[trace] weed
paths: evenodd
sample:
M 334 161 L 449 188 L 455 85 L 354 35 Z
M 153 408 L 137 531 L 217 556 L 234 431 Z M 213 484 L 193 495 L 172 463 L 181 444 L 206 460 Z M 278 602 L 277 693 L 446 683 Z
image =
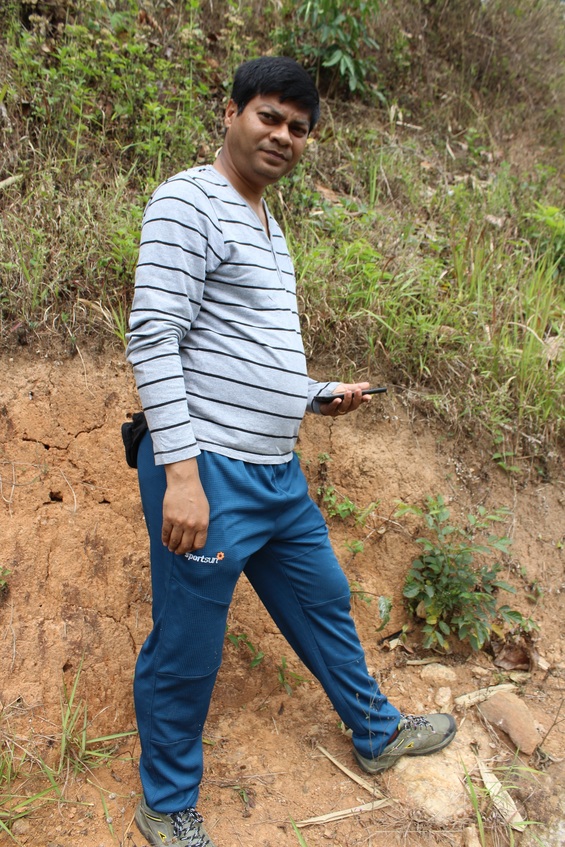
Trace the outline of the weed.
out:
M 9 588 L 8 578 L 12 572 L 9 569 L 3 566 L 0 566 L 0 597 L 8 592 Z
M 381 623 L 377 629 L 377 632 L 381 631 L 389 624 L 393 603 L 391 597 L 381 595 L 378 599 L 378 612 Z
M 341 494 L 331 483 L 324 486 L 319 486 L 317 492 L 326 508 L 329 517 L 336 517 L 344 521 L 353 518 L 356 525 L 364 526 L 368 518 L 377 506 L 377 502 L 372 502 L 363 508 L 358 507 L 347 495 Z M 356 547 L 352 552 L 357 553 L 363 550 L 362 542 L 358 542 Z
M 494 441 L 495 451 L 492 455 L 492 459 L 501 469 L 510 474 L 520 474 L 521 472 L 520 467 L 512 463 L 512 461 L 515 457 L 514 451 L 509 449 L 505 449 L 505 437 L 502 433 L 495 434 Z
M 228 627 L 226 630 L 226 637 L 232 644 L 238 648 L 244 646 L 248 648 L 252 657 L 250 663 L 250 667 L 253 668 L 257 667 L 261 662 L 265 655 L 263 651 L 258 650 L 245 633 L 236 634 L 229 632 Z
M 135 730 L 127 731 L 101 737 L 88 738 L 88 729 L 90 724 L 87 704 L 76 697 L 83 666 L 82 659 L 69 690 L 64 683 L 61 701 L 61 732 L 59 742 L 59 759 L 53 773 L 58 777 L 69 771 L 76 774 L 104 764 L 114 757 L 121 741 L 125 738 L 136 734 Z
M 537 250 L 540 255 L 549 255 L 549 263 L 555 263 L 556 272 L 565 273 L 565 210 L 559 207 L 536 202 L 536 211 L 525 214 L 526 220 L 530 222 L 531 234 L 537 244 Z
M 364 551 L 364 543 L 359 539 L 352 540 L 347 540 L 343 543 L 347 550 L 351 553 L 352 557 L 356 556 Z
M 517 757 L 509 764 L 501 765 L 492 770 L 479 760 L 478 765 L 483 785 L 475 785 L 472 775 L 463 764 L 465 783 L 476 819 L 481 847 L 485 847 L 492 842 L 496 843 L 501 837 L 512 847 L 517 843 L 514 831 L 522 833 L 528 828 L 539 826 L 539 822 L 523 819 L 511 795 L 513 791 L 522 787 L 540 774 L 537 770 L 521 765 Z M 541 841 L 532 833 L 533 842 L 542 845 Z
M 368 605 L 371 605 L 372 599 L 369 595 L 358 582 L 354 581 L 350 583 L 350 592 L 352 597 L 360 600 L 364 602 Z
M 467 640 L 475 651 L 481 649 L 490 638 L 492 632 L 503 635 L 501 627 L 505 624 L 524 632 L 537 628 L 535 623 L 507 605 L 498 605 L 496 596 L 499 589 L 514 593 L 516 589 L 497 577 L 503 567 L 498 561 L 490 565 L 475 562 L 477 556 L 483 558 L 498 554 L 507 555 L 510 540 L 506 537 L 500 537 L 488 533 L 493 524 L 504 520 L 509 512 L 503 508 L 489 514 L 483 506 L 479 508 L 476 515 L 468 515 L 468 528 L 459 528 L 449 523 L 450 514 L 442 497 L 427 497 L 425 509 L 402 504 L 397 515 L 413 514 L 423 519 L 431 536 L 416 539 L 424 551 L 423 555 L 414 561 L 405 581 L 404 595 L 412 612 L 425 619 L 423 646 L 427 649 L 435 647 L 449 649 L 449 638 L 455 635 L 462 641 Z
M 286 658 L 283 656 L 280 664 L 278 667 L 277 677 L 280 684 L 289 696 L 292 696 L 294 689 L 299 685 L 309 681 L 297 673 L 289 670 L 287 666 Z

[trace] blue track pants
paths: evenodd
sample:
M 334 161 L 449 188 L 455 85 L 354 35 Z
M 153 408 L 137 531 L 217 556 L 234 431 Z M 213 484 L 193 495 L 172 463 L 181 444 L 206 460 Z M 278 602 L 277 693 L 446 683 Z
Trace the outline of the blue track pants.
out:
M 353 730 L 353 744 L 365 758 L 378 755 L 396 729 L 400 714 L 379 690 L 376 682 L 368 673 L 363 651 L 350 612 L 350 588 L 330 545 L 326 525 L 319 509 L 310 498 L 297 456 L 283 465 L 254 465 L 204 451 L 198 458 L 200 478 L 210 504 L 210 524 L 205 548 L 183 556 L 171 553 L 161 542 L 162 506 L 166 483 L 164 468 L 154 464 L 150 436 L 146 434 L 139 449 L 138 470 L 142 502 L 150 538 L 153 602 L 153 628 L 141 650 L 136 667 L 134 687 L 136 713 L 141 745 L 140 773 L 146 800 L 153 810 L 168 813 L 196 805 L 203 767 L 202 734 L 216 677 L 221 661 L 228 609 L 238 577 L 244 572 L 277 626 L 310 672 L 319 680 L 342 721 Z

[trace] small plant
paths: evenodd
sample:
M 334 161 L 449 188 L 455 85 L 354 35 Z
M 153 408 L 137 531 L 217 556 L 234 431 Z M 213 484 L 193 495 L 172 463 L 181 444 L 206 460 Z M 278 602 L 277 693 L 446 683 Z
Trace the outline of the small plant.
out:
M 343 521 L 355 514 L 357 508 L 352 500 L 346 495 L 342 495 L 337 491 L 333 485 L 329 485 L 324 488 L 319 487 L 318 492 L 322 497 L 322 501 L 325 506 L 330 517 L 338 517 Z
M 354 581 L 350 583 L 350 590 L 351 596 L 360 600 L 364 602 L 368 605 L 370 605 L 373 599 L 368 595 L 360 584 L 360 583 Z
M 245 633 L 237 634 L 231 633 L 227 629 L 226 634 L 227 639 L 235 646 L 239 648 L 243 646 L 247 647 L 251 653 L 250 667 L 253 668 L 257 667 L 261 662 L 265 656 L 264 652 L 257 649 L 253 644 Z
M 88 738 L 87 731 L 90 724 L 87 704 L 82 700 L 77 700 L 77 692 L 83 665 L 82 659 L 69 691 L 64 683 L 61 701 L 61 732 L 59 748 L 59 761 L 53 772 L 57 777 L 71 770 L 75 774 L 104 764 L 114 756 L 121 740 L 125 738 L 137 734 L 135 730 L 126 731 L 92 739 Z
M 378 611 L 381 622 L 376 632 L 381 632 L 387 625 L 389 623 L 393 604 L 391 597 L 381 595 L 378 599 Z
M 9 577 L 11 573 L 9 569 L 3 566 L 0 566 L 0 600 L 2 596 L 8 593 L 9 587 L 7 577 Z
M 426 498 L 426 510 L 402 504 L 397 515 L 413 514 L 423 519 L 431 536 L 416 539 L 425 552 L 413 562 L 405 581 L 404 596 L 412 613 L 425 619 L 423 646 L 427 649 L 438 647 L 449 650 L 449 638 L 455 635 L 462 641 L 468 641 L 474 650 L 479 650 L 489 641 L 492 632 L 502 636 L 502 623 L 526 632 L 536 628 L 536 624 L 508 606 L 497 604 L 497 592 L 501 590 L 516 593 L 512 586 L 498 578 L 502 566 L 498 561 L 491 565 L 476 563 L 476 556 L 483 558 L 497 554 L 507 555 L 510 539 L 488 534 L 493 524 L 504 520 L 508 513 L 506 509 L 499 509 L 489 514 L 483 506 L 479 508 L 476 515 L 468 515 L 468 527 L 463 529 L 449 524 L 450 513 L 442 496 Z
M 513 790 L 524 788 L 524 784 L 539 776 L 539 771 L 521 765 L 516 758 L 515 761 L 492 770 L 482 762 L 478 762 L 482 785 L 476 787 L 472 775 L 464 765 L 465 783 L 476 819 L 479 838 L 481 847 L 487 847 L 493 836 L 496 844 L 498 834 L 504 834 L 510 847 L 516 844 L 514 832 L 523 833 L 527 828 L 539 826 L 539 821 L 524 820 L 512 796 Z M 543 845 L 533 832 L 530 837 L 535 844 Z
M 342 494 L 331 484 L 327 484 L 318 486 L 317 492 L 326 508 L 329 517 L 337 517 L 344 521 L 350 518 L 354 519 L 356 525 L 364 526 L 368 518 L 377 506 L 377 502 L 372 502 L 362 509 L 358 506 L 346 495 Z M 354 554 L 362 551 L 363 547 L 362 542 L 350 542 L 348 548 Z
M 352 540 L 347 540 L 343 543 L 347 550 L 351 553 L 352 557 L 356 556 L 364 551 L 364 544 L 362 540 L 358 539 Z
M 294 672 L 289 670 L 287 666 L 286 658 L 282 656 L 281 663 L 278 667 L 278 674 L 277 674 L 279 682 L 289 696 L 292 696 L 294 689 L 299 685 L 307 682 L 307 679 Z
M 513 473 L 520 474 L 520 469 L 517 465 L 512 463 L 515 458 L 514 451 L 505 448 L 505 440 L 503 434 L 497 434 L 494 438 L 495 451 L 492 456 L 493 461 L 504 471 L 509 474 Z

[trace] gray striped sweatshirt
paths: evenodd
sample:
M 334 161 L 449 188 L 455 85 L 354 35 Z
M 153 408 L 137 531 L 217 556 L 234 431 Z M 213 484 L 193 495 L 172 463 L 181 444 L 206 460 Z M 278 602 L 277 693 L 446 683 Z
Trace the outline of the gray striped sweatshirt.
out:
M 181 172 L 159 186 L 145 209 L 126 353 L 133 367 L 138 390 L 151 433 L 156 464 L 166 464 L 193 457 L 203 450 L 254 463 L 277 464 L 290 460 L 303 416 L 316 394 L 332 390 L 338 383 L 318 383 L 308 378 L 297 309 L 294 272 L 282 231 L 267 210 L 270 238 L 252 209 L 223 176 L 210 165 Z

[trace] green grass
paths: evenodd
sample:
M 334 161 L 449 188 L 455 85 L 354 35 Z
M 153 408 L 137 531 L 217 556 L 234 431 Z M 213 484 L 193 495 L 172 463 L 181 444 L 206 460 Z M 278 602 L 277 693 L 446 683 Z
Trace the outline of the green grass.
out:
M 355 57 L 364 84 L 352 86 L 352 67 L 339 61 L 326 68 L 340 97 L 325 100 L 321 126 L 298 169 L 269 192 L 269 203 L 283 224 L 295 258 L 307 353 L 337 363 L 339 379 L 377 373 L 453 426 L 484 427 L 493 440 L 505 432 L 504 452 L 517 456 L 550 450 L 565 433 L 565 352 L 564 203 L 559 155 L 564 146 L 554 53 L 565 43 L 565 26 L 552 0 L 533 6 L 522 0 L 511 13 L 495 2 L 449 23 L 463 64 L 452 68 L 452 91 L 438 58 L 446 21 L 414 37 L 428 52 L 407 51 L 406 34 L 417 22 L 401 23 L 410 10 L 402 0 L 395 0 L 393 21 L 388 3 L 375 16 L 367 3 L 351 5 L 342 53 Z M 273 31 L 299 50 L 300 14 L 336 22 L 338 2 L 270 5 L 257 17 L 252 0 L 235 5 L 227 0 L 211 7 L 191 1 L 171 13 L 157 4 L 143 17 L 128 3 L 103 4 L 89 0 L 68 7 L 64 23 L 32 15 L 24 26 L 14 1 L 1 10 L 4 39 L 0 49 L 0 329 L 5 346 L 58 339 L 75 350 L 77 344 L 124 343 L 142 211 L 157 183 L 183 167 L 210 160 L 221 143 L 221 115 L 236 64 L 267 49 Z M 529 104 L 531 122 L 549 132 L 548 150 L 539 149 L 535 166 L 504 158 L 505 132 L 518 132 L 525 119 L 517 104 Z M 507 31 L 527 31 L 533 20 L 543 37 L 537 47 L 517 37 L 515 49 L 524 51 L 519 80 L 507 67 Z M 489 56 L 470 56 L 465 27 L 489 34 Z M 320 29 L 311 59 L 319 71 L 334 49 Z M 364 44 L 381 43 L 378 77 L 371 76 Z M 420 79 L 442 79 L 446 98 L 436 102 Z M 468 75 L 488 59 L 478 101 L 472 99 L 479 83 Z M 504 105 L 499 82 L 503 77 L 515 101 Z M 355 37 L 359 21 L 363 24 L 361 41 Z
M 66 803 L 65 794 L 70 778 L 118 760 L 120 744 L 136 733 L 135 729 L 98 737 L 91 737 L 92 722 L 88 714 L 88 705 L 78 694 L 83 664 L 82 660 L 69 688 L 63 683 L 59 727 L 47 737 L 43 735 L 23 741 L 11 725 L 15 716 L 8 707 L 0 712 L 0 833 L 8 834 L 15 843 L 19 843 L 11 831 L 14 822 L 31 815 L 41 806 L 47 803 Z

